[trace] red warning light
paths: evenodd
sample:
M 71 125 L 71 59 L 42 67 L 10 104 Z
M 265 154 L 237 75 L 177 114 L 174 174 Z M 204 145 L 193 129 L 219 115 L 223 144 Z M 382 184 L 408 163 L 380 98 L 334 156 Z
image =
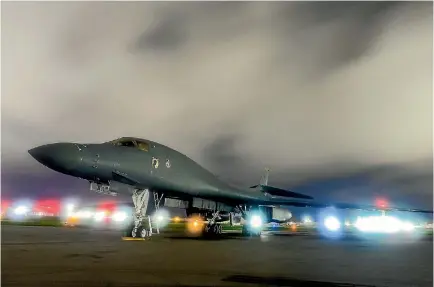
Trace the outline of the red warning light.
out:
M 11 204 L 12 203 L 8 200 L 1 200 L 1 203 L 0 212 L 2 212 L 2 213 L 6 211 Z
M 376 202 L 376 206 L 380 208 L 387 208 L 388 204 L 386 200 L 384 199 L 377 199 Z
M 102 211 L 104 211 L 108 213 L 113 213 L 116 208 L 116 202 L 112 201 L 103 201 L 105 202 L 100 202 L 97 207 L 97 210 Z
M 33 212 L 39 213 L 41 214 L 54 216 L 59 214 L 60 210 L 60 201 L 56 199 L 42 199 L 44 200 L 40 200 L 36 201 L 33 207 Z

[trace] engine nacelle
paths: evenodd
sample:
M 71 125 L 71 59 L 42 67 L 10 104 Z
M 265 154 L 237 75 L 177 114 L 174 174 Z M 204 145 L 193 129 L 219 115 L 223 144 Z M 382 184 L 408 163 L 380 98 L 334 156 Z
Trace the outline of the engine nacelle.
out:
M 282 208 L 265 206 L 261 206 L 260 209 L 261 212 L 265 217 L 267 223 L 272 222 L 282 223 L 287 222 L 292 218 L 292 214 L 288 209 Z
M 289 221 L 292 217 L 292 213 L 287 209 L 281 208 L 273 208 L 273 213 L 272 220 L 280 221 L 285 222 Z

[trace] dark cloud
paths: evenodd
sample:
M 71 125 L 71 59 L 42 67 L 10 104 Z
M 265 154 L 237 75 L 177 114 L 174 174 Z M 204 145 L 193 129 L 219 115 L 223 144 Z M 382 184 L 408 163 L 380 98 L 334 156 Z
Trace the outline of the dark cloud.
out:
M 360 2 L 255 2 L 219 3 L 117 2 L 8 2 L 2 5 L 2 179 L 9 193 L 30 189 L 36 176 L 43 177 L 34 187 L 53 181 L 60 186 L 65 177 L 51 178 L 54 174 L 34 162 L 26 152 L 33 146 L 54 141 L 100 142 L 127 135 L 154 139 L 180 150 L 229 181 L 247 186 L 257 183 L 266 165 L 272 169 L 269 181 L 292 188 L 342 197 L 350 195 L 366 197 L 380 188 L 396 197 L 420 198 L 431 195 L 432 189 L 432 23 L 432 3 Z M 23 177 L 28 178 L 29 186 L 17 182 Z
M 248 180 L 253 176 L 258 174 L 258 172 L 251 168 L 247 168 L 252 166 L 248 159 L 248 155 L 242 153 L 242 141 L 238 135 L 231 134 L 227 134 L 217 138 L 209 144 L 204 147 L 203 151 L 203 160 L 204 164 L 210 171 L 214 171 L 223 180 L 228 181 L 233 184 L 242 185 L 248 184 Z M 253 183 L 251 182 L 250 186 L 257 181 L 260 182 L 258 177 Z
M 136 45 L 137 49 L 142 50 L 147 50 L 151 49 L 157 52 L 164 51 L 168 50 L 169 51 L 178 49 L 187 39 L 188 35 L 184 24 L 182 20 L 176 15 L 171 14 L 162 19 L 158 22 L 153 24 L 153 27 L 148 28 L 142 35 L 140 35 Z

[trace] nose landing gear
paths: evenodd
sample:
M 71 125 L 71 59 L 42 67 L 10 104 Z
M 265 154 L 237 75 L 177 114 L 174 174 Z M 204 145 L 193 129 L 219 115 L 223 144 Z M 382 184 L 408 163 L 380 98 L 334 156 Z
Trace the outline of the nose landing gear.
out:
M 222 234 L 222 226 L 221 224 L 213 223 L 209 223 L 205 225 L 204 229 L 204 233 L 203 233 L 205 237 L 211 237 L 218 236 Z
M 141 238 L 145 239 L 150 237 L 154 234 L 153 229 L 155 229 L 157 234 L 159 231 L 158 224 L 153 224 L 152 220 L 150 215 L 146 215 L 148 207 L 149 201 L 149 195 L 150 191 L 147 189 L 141 190 L 135 189 L 133 193 L 132 197 L 135 209 L 132 223 L 126 228 L 124 234 L 126 237 Z M 154 193 L 154 197 L 155 209 L 158 210 L 162 198 L 162 194 L 159 198 L 158 194 Z M 155 225 L 155 228 L 152 226 Z

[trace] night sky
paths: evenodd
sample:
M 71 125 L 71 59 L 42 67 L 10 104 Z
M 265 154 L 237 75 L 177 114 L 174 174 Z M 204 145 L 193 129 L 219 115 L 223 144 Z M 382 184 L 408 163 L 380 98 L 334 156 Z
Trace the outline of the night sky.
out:
M 234 184 L 245 186 L 257 184 L 266 166 L 271 168 L 270 184 L 309 194 L 321 200 L 370 203 L 378 196 L 386 197 L 393 205 L 432 209 L 433 174 L 432 149 L 432 79 L 433 3 L 355 2 L 274 2 L 203 3 L 135 2 L 2 2 L 2 172 L 2 198 L 78 197 L 85 199 L 105 198 L 88 191 L 87 182 L 56 173 L 35 162 L 26 151 L 32 147 L 52 142 L 69 141 L 89 143 L 106 141 L 123 136 L 134 136 L 155 140 L 185 153 L 220 177 Z

